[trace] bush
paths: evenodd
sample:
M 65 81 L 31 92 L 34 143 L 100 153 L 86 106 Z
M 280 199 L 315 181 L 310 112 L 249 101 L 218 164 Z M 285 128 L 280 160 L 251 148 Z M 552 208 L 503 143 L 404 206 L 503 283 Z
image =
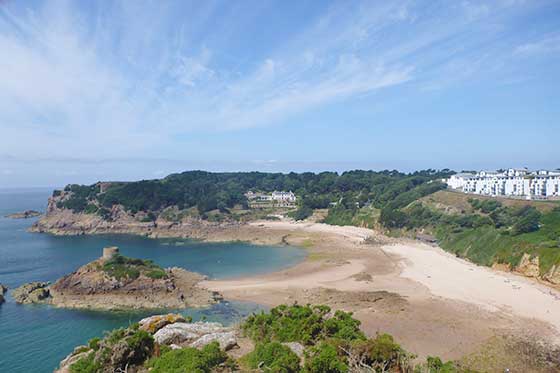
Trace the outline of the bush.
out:
M 310 348 L 306 355 L 304 367 L 303 371 L 306 373 L 343 373 L 348 372 L 348 366 L 345 361 L 345 358 L 340 356 L 335 346 L 325 342 L 323 342 L 311 348 Z
M 100 338 L 96 337 L 91 339 L 88 342 L 88 347 L 93 350 L 96 351 L 99 349 Z
M 259 368 L 268 372 L 289 373 L 300 372 L 300 359 L 291 349 L 277 342 L 268 342 L 270 343 L 258 344 L 253 351 L 244 357 L 244 359 L 249 367 L 253 369 Z
M 146 364 L 148 368 L 152 368 L 149 372 L 158 373 L 206 373 L 211 372 L 214 368 L 228 360 L 227 354 L 221 350 L 217 342 L 213 342 L 199 350 L 195 348 L 186 348 L 166 351 L 159 357 L 150 359 Z
M 406 214 L 399 210 L 394 210 L 388 207 L 386 207 L 381 210 L 380 219 L 380 223 L 384 226 L 388 228 L 402 228 L 406 226 L 408 222 L 408 218 Z
M 70 366 L 70 372 L 75 373 L 96 373 L 100 371 L 102 367 L 99 363 L 95 362 L 95 352 L 91 352 L 86 356 L 81 358 Z
M 254 314 L 248 317 L 242 325 L 244 332 L 256 342 L 267 342 L 271 341 L 288 342 L 298 342 L 309 345 L 313 344 L 320 340 L 331 337 L 345 338 L 349 340 L 366 338 L 359 328 L 360 322 L 352 318 L 352 314 L 341 311 L 337 311 L 333 317 L 329 319 L 325 317 L 331 310 L 326 306 L 295 305 L 291 306 L 281 305 L 272 309 L 267 313 Z
M 526 206 L 528 207 L 521 209 L 516 215 L 520 218 L 512 225 L 512 234 L 515 235 L 537 231 L 539 228 L 539 223 L 541 216 L 540 212 L 533 207 Z
M 289 214 L 289 216 L 298 221 L 303 220 L 309 217 L 313 214 L 313 210 L 310 208 L 305 206 L 301 206 L 296 210 L 292 213 Z

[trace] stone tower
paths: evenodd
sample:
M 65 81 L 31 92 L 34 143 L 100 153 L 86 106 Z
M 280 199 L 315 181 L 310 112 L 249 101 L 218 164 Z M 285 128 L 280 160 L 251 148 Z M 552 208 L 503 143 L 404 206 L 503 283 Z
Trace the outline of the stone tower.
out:
M 111 260 L 114 257 L 119 254 L 119 250 L 118 247 L 114 246 L 112 247 L 107 247 L 103 248 L 103 254 L 102 259 L 105 261 Z

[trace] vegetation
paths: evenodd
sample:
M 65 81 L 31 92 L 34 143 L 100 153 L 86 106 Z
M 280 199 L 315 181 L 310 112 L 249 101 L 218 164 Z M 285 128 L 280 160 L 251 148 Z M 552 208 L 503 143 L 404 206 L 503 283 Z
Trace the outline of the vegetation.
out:
M 199 349 L 188 347 L 173 349 L 165 345 L 157 345 L 150 333 L 139 329 L 138 324 L 108 332 L 103 339 L 96 338 L 89 341 L 88 346 L 75 352 L 84 355 L 69 367 L 72 373 L 99 373 L 109 371 L 148 371 L 156 373 L 197 373 L 242 371 L 291 373 L 395 372 L 442 373 L 468 372 L 452 362 L 442 362 L 438 357 L 430 357 L 422 364 L 415 366 L 412 362 L 415 357 L 406 351 L 388 334 L 379 334 L 374 338 L 367 338 L 357 327 L 360 323 L 349 313 L 339 311 L 332 313 L 328 306 L 296 305 L 289 306 L 283 305 L 273 309 L 269 312 L 251 316 L 240 327 L 255 343 L 255 349 L 236 361 L 220 348 L 218 342 L 213 342 Z M 284 341 L 304 343 L 303 357 L 299 357 Z M 283 326 L 287 327 L 287 332 L 282 331 Z M 301 333 L 295 330 L 303 327 Z
M 110 276 L 118 280 L 126 279 L 131 280 L 137 279 L 141 275 L 154 279 L 166 278 L 167 274 L 165 270 L 150 260 L 130 258 L 120 255 L 116 255 L 112 258 L 102 264 L 102 270 Z
M 436 236 L 441 247 L 459 256 L 467 258 L 475 263 L 489 266 L 495 263 L 502 263 L 512 266 L 517 266 L 524 253 L 539 257 L 540 271 L 541 275 L 547 273 L 552 266 L 560 263 L 560 206 L 541 205 L 537 202 L 515 201 L 515 203 L 493 199 L 470 198 L 464 195 L 454 196 L 451 202 L 438 196 L 445 196 L 441 194 L 418 200 L 399 210 L 381 210 L 380 224 L 391 230 L 412 231 L 421 230 L 430 232 Z
M 170 349 L 161 354 L 161 356 L 150 359 L 146 364 L 147 368 L 151 368 L 150 372 L 159 373 L 205 373 L 213 371 L 213 369 L 229 360 L 228 356 L 219 346 L 218 342 L 212 342 L 200 350 L 193 348 L 185 348 L 174 350 Z
M 553 266 L 560 264 L 560 220 L 557 203 L 487 198 L 471 198 L 464 194 L 442 191 L 446 187 L 439 180 L 454 173 L 446 169 L 441 171 L 427 170 L 407 174 L 395 171 L 350 171 L 339 174 L 333 172 L 290 174 L 253 172 L 243 173 L 212 173 L 201 171 L 193 171 L 170 175 L 160 180 L 147 180 L 129 183 L 110 183 L 101 194 L 99 183 L 90 186 L 70 185 L 64 189 L 68 194 L 58 203 L 61 208 L 71 209 L 76 212 L 94 213 L 110 221 L 112 208 L 118 204 L 131 213 L 138 214 L 138 219 L 149 222 L 162 218 L 171 221 L 178 221 L 186 217 L 200 218 L 215 222 L 227 220 L 245 221 L 275 214 L 274 210 L 252 211 L 246 210 L 248 202 L 243 194 L 250 190 L 269 192 L 276 190 L 293 190 L 298 197 L 297 208 L 288 215 L 297 220 L 307 219 L 316 209 L 329 209 L 323 222 L 335 225 L 351 225 L 385 229 L 397 234 L 432 233 L 443 248 L 478 264 L 491 265 L 496 262 L 516 266 L 524 253 L 539 257 L 542 275 Z M 133 278 L 139 275 L 134 269 L 119 266 L 112 271 L 116 276 Z M 156 269 L 148 275 L 156 279 L 165 274 Z M 444 200 L 431 203 L 432 196 L 445 196 Z
M 247 318 L 242 327 L 246 335 L 250 337 L 257 342 L 268 342 L 272 341 L 287 342 L 298 342 L 308 346 L 314 344 L 319 340 L 327 338 L 342 338 L 350 340 L 366 338 L 359 328 L 360 322 L 352 318 L 350 313 L 337 310 L 331 318 L 326 317 L 331 310 L 326 306 L 290 306 L 282 305 L 272 309 L 269 313 L 254 314 Z
M 248 367 L 252 369 L 256 369 L 259 368 L 264 369 L 268 372 L 289 373 L 300 372 L 300 359 L 290 348 L 278 342 L 269 342 L 265 343 L 257 344 L 254 350 L 243 358 L 243 360 Z
M 356 170 L 338 174 L 333 172 L 290 174 L 253 172 L 245 173 L 213 173 L 201 171 L 192 171 L 170 175 L 160 180 L 146 180 L 128 183 L 111 183 L 102 194 L 98 183 L 90 186 L 70 185 L 64 189 L 71 196 L 59 203 L 59 207 L 70 209 L 76 212 L 96 213 L 105 217 L 113 205 L 120 205 L 132 213 L 142 212 L 159 214 L 169 207 L 176 206 L 180 211 L 195 208 L 203 218 L 210 211 L 217 210 L 224 214 L 229 214 L 229 210 L 238 205 L 247 207 L 247 201 L 244 193 L 251 189 L 269 192 L 276 190 L 292 190 L 299 198 L 296 218 L 302 219 L 310 215 L 313 209 L 328 208 L 333 203 L 341 210 L 338 204 L 342 199 L 347 214 L 356 214 L 356 208 L 371 205 L 381 208 L 391 202 L 399 206 L 444 187 L 441 183 L 434 181 L 453 173 L 448 170 L 441 171 L 429 170 L 407 174 L 396 171 L 360 171 Z M 154 217 L 144 215 L 144 219 Z
M 343 373 L 353 371 L 387 372 L 392 371 L 412 371 L 413 367 L 412 360 L 414 356 L 407 352 L 388 334 L 381 334 L 369 339 L 359 329 L 360 322 L 352 317 L 351 313 L 340 311 L 332 312 L 328 306 L 296 305 L 282 305 L 272 309 L 267 313 L 250 315 L 241 326 L 244 333 L 254 341 L 257 347 L 242 359 L 241 364 L 253 369 L 260 366 L 264 371 L 281 372 L 326 373 Z M 298 342 L 305 346 L 305 359 L 301 366 L 299 359 L 287 346 L 280 344 L 283 342 Z M 442 363 L 439 359 L 440 364 L 455 370 L 440 370 L 433 364 L 434 369 L 425 369 L 420 372 L 459 372 L 453 362 Z M 430 360 L 420 366 L 419 369 L 432 364 Z
M 151 334 L 145 331 L 137 329 L 137 325 L 133 327 L 116 329 L 109 333 L 101 340 L 97 338 L 90 340 L 88 344 L 89 351 L 86 356 L 81 358 L 70 366 L 71 373 L 96 373 L 104 371 L 116 371 L 124 368 L 129 365 L 135 365 L 142 364 L 154 351 L 154 340 Z

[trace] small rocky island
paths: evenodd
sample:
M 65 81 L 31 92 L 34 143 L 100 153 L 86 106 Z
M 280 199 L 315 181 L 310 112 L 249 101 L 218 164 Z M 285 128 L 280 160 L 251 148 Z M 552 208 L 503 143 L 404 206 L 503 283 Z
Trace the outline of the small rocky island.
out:
M 7 287 L 2 284 L 0 284 L 0 304 L 2 304 L 5 300 L 4 295 L 7 291 L 8 290 Z
M 39 212 L 34 210 L 26 210 L 26 211 L 10 214 L 5 216 L 5 217 L 13 219 L 26 219 L 43 215 Z
M 120 255 L 117 247 L 108 247 L 103 249 L 102 257 L 81 267 L 76 271 L 63 277 L 51 285 L 45 282 L 35 282 L 24 285 L 13 291 L 12 295 L 17 303 L 47 303 L 58 307 L 100 309 L 108 310 L 121 309 L 146 309 L 169 308 L 202 307 L 215 303 L 221 300 L 220 294 L 199 287 L 198 283 L 206 277 L 197 273 L 189 272 L 180 268 L 172 268 L 164 269 L 149 260 L 130 258 Z

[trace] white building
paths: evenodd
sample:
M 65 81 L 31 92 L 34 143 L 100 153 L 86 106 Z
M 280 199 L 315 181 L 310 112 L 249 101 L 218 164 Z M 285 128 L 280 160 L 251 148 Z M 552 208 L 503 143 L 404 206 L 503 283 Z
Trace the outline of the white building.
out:
M 461 173 L 453 175 L 445 181 L 450 188 L 460 190 L 467 193 L 495 196 L 501 196 L 524 197 L 528 199 L 536 199 L 560 197 L 560 172 L 556 171 L 539 170 L 531 172 L 526 169 L 510 169 L 500 172 L 494 171 L 483 171 L 476 173 Z
M 296 195 L 291 191 L 287 192 L 281 191 L 275 191 L 271 193 L 265 193 L 249 191 L 250 192 L 245 193 L 245 197 L 250 201 L 257 202 L 273 202 L 280 205 L 287 205 L 292 204 L 296 202 Z
M 290 191 L 289 192 L 279 191 L 274 191 L 272 194 L 272 201 L 288 202 L 292 203 L 296 201 L 296 197 L 294 193 Z

